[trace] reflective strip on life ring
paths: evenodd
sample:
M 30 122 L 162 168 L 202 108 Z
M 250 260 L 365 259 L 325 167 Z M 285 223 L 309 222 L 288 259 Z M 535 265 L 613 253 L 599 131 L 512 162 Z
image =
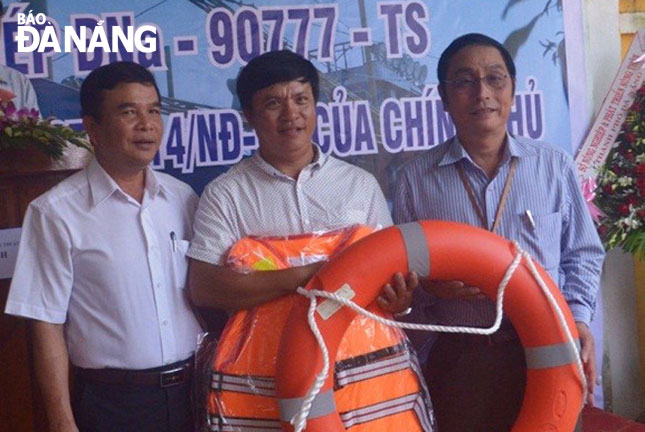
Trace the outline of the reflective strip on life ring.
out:
M 363 308 L 372 303 L 395 272 L 416 271 L 419 275 L 441 280 L 463 280 L 467 285 L 477 286 L 492 299 L 496 298 L 498 285 L 517 252 L 512 243 L 488 231 L 459 223 L 438 221 L 423 221 L 388 228 L 375 233 L 350 246 L 319 271 L 305 288 L 333 292 L 348 284 L 355 293 L 354 302 Z M 567 337 L 550 305 L 534 279 L 526 263 L 522 261 L 509 282 L 504 296 L 504 310 L 513 324 L 526 351 L 527 367 L 527 380 L 523 406 L 511 432 L 559 431 L 568 432 L 574 429 L 582 403 L 582 387 L 576 364 L 577 354 L 567 343 Z M 294 428 L 288 422 L 299 409 L 299 405 L 322 367 L 322 355 L 307 323 L 308 299 L 301 297 L 292 308 L 280 344 L 276 376 L 276 392 L 285 410 L 281 415 L 283 430 L 290 431 Z M 329 375 L 314 403 L 307 422 L 306 432 L 333 432 L 345 430 L 340 416 L 328 396 L 334 380 Z M 326 320 L 316 313 L 316 321 L 328 347 L 330 358 L 334 357 L 345 329 L 356 313 L 345 306 Z M 575 338 L 579 336 L 568 306 L 556 286 L 545 271 L 537 265 L 540 274 L 564 314 L 568 328 Z

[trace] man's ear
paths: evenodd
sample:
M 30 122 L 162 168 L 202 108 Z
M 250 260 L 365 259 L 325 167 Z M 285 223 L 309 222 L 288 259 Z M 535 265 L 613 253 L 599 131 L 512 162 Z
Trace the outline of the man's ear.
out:
M 437 88 L 441 99 L 444 111 L 449 112 L 449 105 L 447 96 L 443 85 L 439 85 Z
M 243 112 L 244 117 L 246 120 L 249 126 L 253 129 L 255 128 L 253 121 L 253 118 L 252 113 L 250 109 L 244 109 Z
M 98 124 L 96 120 L 91 116 L 87 115 L 82 117 L 82 122 L 83 126 L 93 146 L 96 147 L 96 141 L 94 138 L 97 132 L 96 131 Z
M 515 97 L 516 85 L 516 81 L 514 77 L 510 79 L 512 79 L 512 93 L 511 98 L 512 96 L 512 101 L 511 106 L 514 107 L 515 105 Z

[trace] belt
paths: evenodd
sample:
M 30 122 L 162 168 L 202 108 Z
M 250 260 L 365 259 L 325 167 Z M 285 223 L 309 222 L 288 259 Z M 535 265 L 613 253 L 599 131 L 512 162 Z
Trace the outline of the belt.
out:
M 450 339 L 452 343 L 464 345 L 489 345 L 489 346 L 507 343 L 518 340 L 519 337 L 514 329 L 510 328 L 501 329 L 490 335 L 460 334 L 443 334 L 439 337 Z
M 100 369 L 89 369 L 74 367 L 76 376 L 88 381 L 109 384 L 113 384 L 145 386 L 156 386 L 164 388 L 184 383 L 189 382 L 192 375 L 194 359 L 192 357 L 187 360 L 174 363 L 163 367 L 143 370 L 114 369 L 110 368 Z

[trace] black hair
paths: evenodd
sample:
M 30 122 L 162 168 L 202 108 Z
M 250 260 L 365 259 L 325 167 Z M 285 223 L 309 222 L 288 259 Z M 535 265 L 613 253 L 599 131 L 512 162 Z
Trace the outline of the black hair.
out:
M 439 82 L 439 86 L 443 87 L 451 60 L 462 49 L 469 46 L 489 46 L 495 48 L 499 51 L 511 78 L 514 82 L 516 75 L 516 70 L 514 62 L 508 50 L 500 43 L 491 37 L 478 33 L 470 33 L 461 36 L 452 41 L 448 47 L 443 51 L 440 57 L 437 68 L 437 75 Z
M 250 110 L 252 106 L 252 101 L 254 94 L 261 90 L 277 83 L 297 80 L 303 83 L 310 83 L 314 99 L 317 103 L 319 95 L 319 80 L 318 71 L 310 61 L 289 50 L 267 52 L 253 59 L 239 72 L 236 84 L 236 91 L 243 110 Z
M 153 75 L 145 67 L 133 62 L 121 61 L 102 66 L 94 70 L 86 77 L 81 86 L 80 92 L 81 112 L 81 116 L 92 116 L 96 121 L 100 120 L 102 104 L 104 97 L 104 91 L 113 89 L 122 83 L 137 83 L 153 86 L 161 103 L 161 96 Z

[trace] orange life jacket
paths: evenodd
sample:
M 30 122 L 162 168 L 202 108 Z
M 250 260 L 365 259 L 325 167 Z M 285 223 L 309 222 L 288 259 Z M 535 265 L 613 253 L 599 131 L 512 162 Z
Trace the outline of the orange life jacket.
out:
M 366 317 L 357 317 L 349 325 L 335 357 L 334 398 L 345 428 L 355 432 L 373 431 L 384 432 L 395 432 L 431 431 L 434 420 L 425 383 L 421 377 L 417 359 L 403 331 L 377 323 Z M 279 342 L 288 317 L 297 295 L 288 295 L 249 310 L 238 311 L 229 320 L 223 332 L 212 362 L 211 386 L 208 396 L 208 427 L 210 431 L 236 431 L 281 430 L 279 409 L 275 391 L 276 360 Z M 321 234 L 303 235 L 284 237 L 247 237 L 236 243 L 229 253 L 229 263 L 240 271 L 262 271 L 282 269 L 326 259 L 347 245 L 371 233 L 373 229 L 362 226 L 354 226 L 349 228 Z M 367 309 L 376 314 L 385 314 L 375 303 Z

